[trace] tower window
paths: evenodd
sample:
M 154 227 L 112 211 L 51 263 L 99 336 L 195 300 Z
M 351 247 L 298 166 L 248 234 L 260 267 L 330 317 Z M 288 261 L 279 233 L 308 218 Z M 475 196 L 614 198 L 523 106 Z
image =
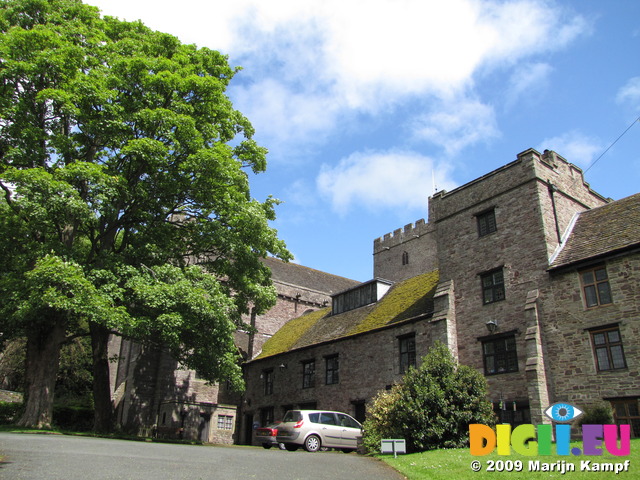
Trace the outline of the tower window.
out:
M 478 232 L 479 237 L 481 237 L 497 231 L 497 227 L 495 215 L 495 211 L 496 210 L 492 209 L 476 215 L 477 220 Z

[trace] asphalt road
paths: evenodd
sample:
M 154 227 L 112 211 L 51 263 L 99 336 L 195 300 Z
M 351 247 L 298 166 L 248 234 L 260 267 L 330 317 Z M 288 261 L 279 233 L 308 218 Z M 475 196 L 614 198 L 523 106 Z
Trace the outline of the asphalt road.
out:
M 148 480 L 262 479 L 285 480 L 305 479 L 392 480 L 398 480 L 404 478 L 383 462 L 354 453 L 330 452 L 309 453 L 304 451 L 291 452 L 275 449 L 266 450 L 260 447 L 220 446 L 193 446 L 53 435 L 0 433 L 0 479 L 15 480 Z

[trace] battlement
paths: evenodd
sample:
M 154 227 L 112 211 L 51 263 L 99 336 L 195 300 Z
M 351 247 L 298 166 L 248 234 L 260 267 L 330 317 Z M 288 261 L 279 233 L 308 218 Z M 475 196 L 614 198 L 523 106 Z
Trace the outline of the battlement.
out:
M 405 243 L 410 240 L 415 239 L 427 234 L 432 230 L 432 226 L 423 219 L 419 219 L 415 223 L 407 224 L 403 228 L 399 228 L 374 240 L 374 254 L 379 252 L 399 245 Z

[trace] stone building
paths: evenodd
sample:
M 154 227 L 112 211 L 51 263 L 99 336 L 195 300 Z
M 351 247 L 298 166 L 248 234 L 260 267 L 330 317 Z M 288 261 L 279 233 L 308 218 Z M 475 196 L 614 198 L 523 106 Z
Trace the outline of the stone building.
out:
M 548 319 L 544 326 L 549 395 L 577 405 L 588 405 L 600 399 L 612 404 L 617 422 L 631 424 L 634 437 L 640 437 L 640 415 L 638 405 L 640 394 L 640 346 L 637 341 L 640 335 L 640 193 L 583 213 L 577 215 L 561 248 L 552 259 L 549 269 L 550 285 L 546 293 L 546 301 L 540 301 L 540 315 Z
M 503 423 L 549 423 L 543 410 L 557 401 L 568 401 L 585 408 L 606 400 L 614 405 L 618 422 L 639 423 L 640 382 L 637 341 L 639 312 L 640 194 L 615 202 L 594 192 L 584 180 L 582 171 L 554 152 L 529 150 L 519 154 L 516 160 L 450 192 L 439 192 L 430 198 L 428 221 L 421 220 L 374 240 L 374 281 L 368 284 L 388 290 L 385 295 L 371 296 L 364 284 L 332 296 L 332 306 L 290 321 L 265 343 L 260 354 L 244 366 L 248 386 L 244 406 L 244 422 L 261 424 L 281 417 L 286 409 L 308 407 L 342 410 L 363 420 L 367 403 L 376 392 L 399 380 L 407 366 L 418 363 L 436 339 L 445 343 L 461 363 L 477 368 L 488 380 L 490 397 Z M 354 306 L 350 311 L 337 308 L 340 304 Z M 242 441 L 250 441 L 247 430 Z
M 109 354 L 118 360 L 111 364 L 111 385 L 113 401 L 116 408 L 116 423 L 120 428 L 137 434 L 198 440 L 214 443 L 233 443 L 238 441 L 240 424 L 238 409 L 243 397 L 232 392 L 223 384 L 209 384 L 197 376 L 197 372 L 181 368 L 168 352 L 160 348 L 146 347 L 118 336 L 111 336 Z M 252 358 L 255 352 L 260 352 L 264 342 L 289 320 L 303 313 L 323 308 L 330 302 L 332 294 L 358 284 L 359 282 L 272 258 L 262 260 L 271 269 L 273 282 L 278 295 L 276 305 L 269 311 L 261 315 L 252 314 L 243 320 L 253 327 L 253 333 L 242 331 L 236 332 L 236 344 L 242 356 L 247 360 Z

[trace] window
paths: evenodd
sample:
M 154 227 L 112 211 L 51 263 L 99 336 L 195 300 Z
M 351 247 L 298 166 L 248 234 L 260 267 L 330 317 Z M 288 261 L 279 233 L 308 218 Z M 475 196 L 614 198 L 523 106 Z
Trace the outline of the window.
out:
M 338 425 L 336 418 L 334 413 L 326 412 L 321 412 L 320 415 L 319 423 L 327 425 Z
M 589 308 L 606 304 L 611 304 L 612 302 L 610 287 L 605 266 L 599 266 L 585 271 L 581 271 L 580 275 L 584 296 L 586 307 Z
M 338 355 L 333 355 L 325 358 L 326 366 L 326 373 L 325 382 L 327 385 L 332 384 L 339 384 L 339 359 Z
M 399 338 L 400 364 L 400 373 L 405 373 L 409 367 L 416 367 L 416 353 L 415 334 L 411 334 Z
M 217 426 L 218 429 L 232 430 L 233 428 L 233 416 L 225 415 L 218 415 L 218 419 Z
M 495 270 L 481 275 L 481 279 L 483 299 L 483 304 L 487 304 L 503 300 L 505 299 L 504 277 L 502 268 Z
M 611 328 L 591 331 L 592 342 L 598 371 L 605 371 L 626 368 L 626 362 L 624 354 L 620 332 L 618 326 Z
M 391 285 L 389 282 L 377 279 L 360 285 L 351 289 L 332 296 L 332 314 L 335 315 L 367 305 L 375 302 L 384 295 Z
M 336 416 L 337 415 L 341 427 L 355 428 L 360 429 L 361 427 L 353 418 L 345 414 L 341 413 L 337 413 Z
M 402 254 L 402 265 L 408 265 L 409 263 L 409 256 L 408 252 L 404 251 Z
M 518 368 L 515 334 L 486 340 L 482 342 L 485 375 L 491 375 L 504 373 L 517 372 Z
M 273 392 L 273 370 L 271 369 L 263 371 L 264 391 L 264 395 L 271 395 Z
M 315 361 L 313 360 L 303 362 L 303 383 L 302 388 L 309 388 L 314 387 L 315 383 Z
M 478 233 L 479 237 L 481 237 L 497 231 L 497 228 L 495 216 L 495 211 L 496 210 L 492 209 L 481 213 L 476 215 L 478 228 Z
M 627 424 L 631 425 L 632 437 L 636 438 L 640 437 L 640 412 L 638 406 L 638 398 L 629 399 L 631 398 L 626 398 L 622 399 L 611 400 L 616 424 Z

